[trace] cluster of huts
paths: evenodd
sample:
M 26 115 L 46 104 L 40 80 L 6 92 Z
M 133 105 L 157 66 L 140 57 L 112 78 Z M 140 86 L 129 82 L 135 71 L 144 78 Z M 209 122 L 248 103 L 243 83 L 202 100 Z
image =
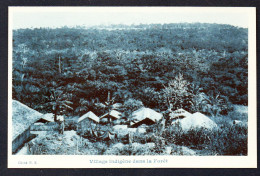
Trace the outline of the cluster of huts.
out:
M 97 124 L 102 122 L 113 123 L 115 128 L 119 128 L 123 129 L 128 128 L 136 128 L 143 127 L 155 124 L 156 122 L 160 122 L 164 123 L 162 114 L 155 111 L 155 110 L 148 108 L 143 107 L 133 112 L 131 116 L 131 121 L 130 125 L 120 125 L 120 123 L 121 113 L 115 110 L 113 110 L 99 117 L 92 112 L 90 111 L 78 119 L 78 127 L 82 128 L 90 123 Z M 212 129 L 217 127 L 216 123 L 210 119 L 210 118 L 203 114 L 199 112 L 193 113 L 193 114 L 183 109 L 179 109 L 169 114 L 171 123 L 173 125 L 182 128 L 182 130 L 187 131 L 193 128 L 200 128 L 202 127 L 213 130 Z
M 146 131 L 144 130 L 140 130 L 140 127 L 145 128 L 145 127 L 156 123 L 162 121 L 163 115 L 150 108 L 142 107 L 132 113 L 131 117 L 131 121 L 129 125 L 122 124 L 123 116 L 122 118 L 122 113 L 114 109 L 107 113 L 99 117 L 90 111 L 77 119 L 77 129 L 81 129 L 89 125 L 104 124 L 108 123 L 113 125 L 115 131 L 124 129 L 128 129 L 128 131 Z M 36 126 L 44 124 L 47 122 L 54 122 L 53 114 L 49 113 L 45 114 L 42 114 L 15 100 L 13 100 L 12 103 L 13 110 L 12 119 L 12 132 L 13 136 L 12 145 L 12 152 L 14 153 L 26 142 L 31 139 L 31 134 L 30 129 Z M 171 122 L 171 124 L 180 127 L 184 130 L 188 130 L 192 128 L 198 128 L 202 127 L 212 129 L 217 127 L 216 123 L 209 118 L 203 114 L 199 112 L 192 114 L 188 112 L 183 109 L 179 109 L 169 114 Z
M 116 110 L 111 110 L 111 111 L 99 117 L 92 112 L 90 111 L 82 116 L 78 119 L 78 127 L 86 125 L 86 120 L 89 124 L 89 122 L 97 124 L 99 123 L 103 124 L 107 123 L 111 123 L 115 125 L 119 125 L 122 117 L 122 113 Z M 163 115 L 149 108 L 142 108 L 138 110 L 134 112 L 133 111 L 131 123 L 129 127 L 134 128 L 138 127 L 144 124 L 146 125 L 150 125 L 155 123 L 161 119 Z

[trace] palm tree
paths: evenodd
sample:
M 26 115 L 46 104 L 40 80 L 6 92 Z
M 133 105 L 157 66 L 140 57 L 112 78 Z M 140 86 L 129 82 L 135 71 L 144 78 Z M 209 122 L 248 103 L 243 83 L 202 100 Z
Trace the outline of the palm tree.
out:
M 53 111 L 54 117 L 54 121 L 57 122 L 57 115 L 60 114 L 61 111 L 67 109 L 74 109 L 69 105 L 73 104 L 72 102 L 67 100 L 69 98 L 68 95 L 65 94 L 64 91 L 61 90 L 61 88 L 56 88 L 58 89 L 52 89 L 51 92 L 50 101 L 44 105 L 49 106 L 51 106 Z

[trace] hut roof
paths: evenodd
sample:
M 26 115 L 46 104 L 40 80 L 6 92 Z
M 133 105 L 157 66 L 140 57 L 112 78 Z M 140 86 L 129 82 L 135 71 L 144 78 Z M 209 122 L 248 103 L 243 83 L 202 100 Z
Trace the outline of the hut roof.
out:
M 110 111 L 109 113 L 107 113 L 100 117 L 100 119 L 104 118 L 109 115 L 117 119 L 119 119 L 121 117 L 121 113 L 115 110 Z
M 148 126 L 153 124 L 156 122 L 154 121 L 149 118 L 146 118 L 142 120 L 135 123 L 131 125 L 131 128 L 136 128 L 142 126 L 144 127 L 148 125 Z
M 34 123 L 41 118 L 43 114 L 39 113 L 38 111 L 34 110 L 27 106 L 15 100 L 12 100 L 12 136 L 14 140 L 18 135 L 22 133 L 29 127 Z
M 178 119 L 171 124 L 176 124 L 178 121 L 180 126 L 184 131 L 187 131 L 191 129 L 200 128 L 204 128 L 212 130 L 212 129 L 217 127 L 217 124 L 208 117 L 205 115 L 199 112 L 197 112 L 187 117 L 182 119 Z
M 92 111 L 89 111 L 89 112 L 85 114 L 78 119 L 78 123 L 79 122 L 87 118 L 88 118 L 98 123 L 99 123 L 99 117 L 95 115 Z
M 188 117 L 192 115 L 192 114 L 185 110 L 181 108 L 182 109 L 178 109 L 174 111 L 171 113 L 170 114 L 170 118 L 175 119 L 173 118 L 184 117 Z
M 42 114 L 41 119 L 43 119 L 50 122 L 54 122 L 54 114 L 52 113 L 48 113 L 43 115 Z
M 158 121 L 162 118 L 163 115 L 162 114 L 157 112 L 152 109 L 148 108 L 144 108 L 144 107 L 136 111 L 134 111 L 132 115 L 133 115 L 133 118 L 135 122 L 139 122 L 147 118 L 153 121 L 153 122 Z

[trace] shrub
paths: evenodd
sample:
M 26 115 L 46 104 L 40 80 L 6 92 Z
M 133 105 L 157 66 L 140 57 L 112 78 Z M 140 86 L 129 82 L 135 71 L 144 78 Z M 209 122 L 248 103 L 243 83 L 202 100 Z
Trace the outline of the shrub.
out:
M 106 150 L 108 147 L 105 143 L 101 142 L 93 142 L 93 143 L 88 140 L 89 139 L 82 138 L 82 141 L 80 146 L 79 147 L 79 154 L 90 155 L 103 155 Z
M 222 129 L 215 131 L 211 136 L 210 144 L 208 146 L 209 150 L 218 152 L 217 153 L 217 154 L 222 155 L 247 155 L 247 147 L 248 137 L 247 139 L 248 133 L 247 126 L 233 125 L 228 124 L 223 126 L 222 125 Z
M 226 124 L 217 129 L 212 131 L 203 128 L 197 129 L 192 129 L 186 132 L 185 132 L 180 129 L 172 127 L 167 128 L 163 134 L 165 138 L 169 143 L 173 143 L 177 145 L 182 145 L 187 146 L 193 149 L 202 150 L 205 152 L 214 153 L 220 155 L 247 155 L 247 126 L 239 125 Z
M 132 113 L 133 112 L 144 106 L 142 102 L 138 100 L 131 98 L 129 98 L 126 102 L 125 100 L 122 110 L 124 113 L 124 115 L 127 119 Z
M 67 131 L 71 131 L 72 130 L 76 131 L 77 129 L 77 123 L 73 120 L 65 120 L 65 126 L 64 130 Z
M 149 145 L 143 144 L 138 143 L 128 144 L 125 145 L 121 143 L 117 143 L 109 148 L 105 153 L 107 155 L 152 155 L 152 149 Z
M 235 111 L 231 111 L 233 112 L 229 112 L 227 116 L 228 117 L 233 120 L 239 120 L 247 122 L 248 120 L 248 113 L 242 113 Z

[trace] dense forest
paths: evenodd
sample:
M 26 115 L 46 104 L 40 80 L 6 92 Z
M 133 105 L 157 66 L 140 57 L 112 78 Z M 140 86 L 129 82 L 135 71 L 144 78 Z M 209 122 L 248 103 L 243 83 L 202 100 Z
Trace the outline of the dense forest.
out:
M 247 105 L 248 95 L 248 29 L 228 25 L 195 23 L 195 24 L 182 23 L 180 24 L 144 24 L 128 26 L 123 25 L 101 26 L 89 28 L 79 27 L 71 28 L 65 27 L 53 29 L 48 28 L 20 29 L 13 31 L 13 99 L 17 100 L 40 112 L 53 112 L 68 115 L 79 116 L 90 110 L 101 116 L 103 112 L 97 109 L 98 105 L 105 102 L 109 93 L 115 102 L 131 107 L 141 105 L 163 112 L 170 108 L 174 110 L 181 107 L 192 112 L 200 111 L 206 114 L 215 115 L 228 113 L 231 104 Z M 62 105 L 63 109 L 57 109 L 57 104 Z

